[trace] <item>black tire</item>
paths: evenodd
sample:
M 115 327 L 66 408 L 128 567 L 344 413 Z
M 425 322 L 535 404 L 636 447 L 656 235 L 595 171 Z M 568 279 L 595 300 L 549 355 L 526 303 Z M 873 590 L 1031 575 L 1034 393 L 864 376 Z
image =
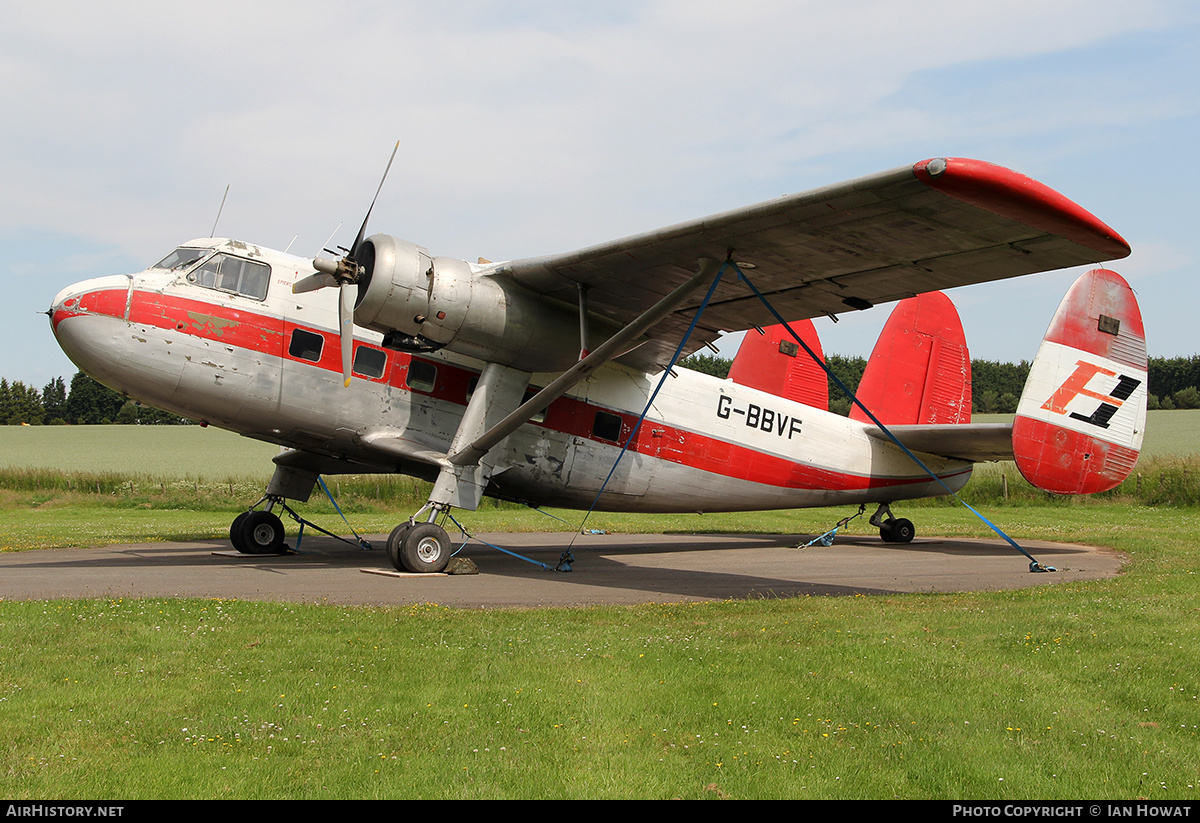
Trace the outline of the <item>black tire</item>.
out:
M 401 548 L 405 535 L 415 525 L 410 521 L 404 521 L 395 528 L 388 537 L 386 545 L 386 555 L 391 565 L 398 571 L 408 571 L 402 559 Z
M 905 544 L 910 543 L 915 536 L 915 528 L 912 522 L 907 519 L 900 518 L 889 522 L 889 527 L 890 537 L 886 539 L 890 542 Z
M 444 571 L 450 560 L 451 550 L 450 540 L 445 530 L 433 523 L 421 523 L 415 525 L 405 533 L 399 544 L 399 555 L 402 565 L 407 571 L 417 573 L 436 573 Z
M 881 540 L 888 543 L 895 542 L 893 536 L 893 527 L 894 520 L 889 520 L 879 526 L 879 532 Z
M 285 536 L 283 524 L 277 516 L 268 511 L 253 511 L 246 513 L 239 530 L 240 542 L 235 541 L 235 547 L 241 552 L 249 554 L 279 554 L 282 550 Z
M 243 553 L 247 553 L 242 538 L 241 528 L 250 512 L 246 511 L 241 513 L 235 518 L 230 527 L 230 541 L 233 547 L 238 551 Z

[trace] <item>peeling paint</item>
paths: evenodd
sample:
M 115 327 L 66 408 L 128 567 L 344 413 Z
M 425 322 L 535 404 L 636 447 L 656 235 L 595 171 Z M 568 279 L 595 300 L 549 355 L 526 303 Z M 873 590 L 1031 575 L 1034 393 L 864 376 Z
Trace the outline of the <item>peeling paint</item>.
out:
M 197 333 L 215 335 L 219 337 L 223 335 L 226 329 L 235 328 L 241 325 L 238 321 L 193 311 L 188 311 L 187 316 L 192 322 L 192 326 Z

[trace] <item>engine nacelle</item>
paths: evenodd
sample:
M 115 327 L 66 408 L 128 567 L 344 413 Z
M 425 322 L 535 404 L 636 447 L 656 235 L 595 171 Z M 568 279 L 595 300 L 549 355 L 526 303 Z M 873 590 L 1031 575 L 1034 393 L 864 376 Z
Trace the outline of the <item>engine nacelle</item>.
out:
M 355 309 L 355 323 L 388 335 L 397 347 L 415 351 L 444 348 L 452 352 L 530 372 L 563 371 L 577 361 L 580 349 L 578 308 L 541 297 L 500 276 L 475 272 L 467 262 L 450 258 L 431 258 L 425 249 L 386 235 L 375 235 L 365 240 L 358 260 L 367 272 L 359 281 L 359 297 Z M 589 324 L 597 343 L 616 331 L 612 324 L 593 318 Z
M 414 244 L 385 235 L 373 235 L 365 240 L 358 252 L 358 261 L 364 271 L 358 282 L 358 295 L 354 310 L 356 324 L 385 333 L 396 331 L 407 336 L 418 336 L 428 309 L 428 281 L 432 271 L 432 259 L 427 250 Z

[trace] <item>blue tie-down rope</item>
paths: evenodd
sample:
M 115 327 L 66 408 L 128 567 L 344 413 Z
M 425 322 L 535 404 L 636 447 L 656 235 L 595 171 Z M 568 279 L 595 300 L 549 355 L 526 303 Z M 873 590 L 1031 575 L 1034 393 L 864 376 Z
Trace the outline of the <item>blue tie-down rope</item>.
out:
M 653 403 L 682 353 L 701 316 L 708 305 L 726 269 L 733 264 L 728 260 L 719 267 L 707 292 L 698 307 L 686 331 L 655 388 L 650 395 L 644 408 L 631 430 L 599 490 L 581 521 L 575 534 L 595 533 L 595 529 L 589 532 L 584 527 L 598 504 L 619 463 L 629 449 Z
M 360 548 L 365 551 L 373 550 L 371 544 L 357 533 L 348 521 L 322 478 L 318 476 L 317 481 L 330 500 L 336 510 L 357 540 Z M 351 541 L 345 539 L 326 530 L 315 524 L 301 518 L 289 509 L 291 516 L 301 524 L 296 543 L 296 551 L 299 551 L 300 544 L 303 537 L 304 526 L 309 525 L 327 535 L 352 545 Z
M 556 571 L 571 572 L 570 563 L 574 562 L 574 558 L 569 551 L 563 552 L 556 567 L 552 567 L 542 562 L 524 556 L 483 540 L 467 532 L 465 528 L 448 512 L 447 516 L 468 540 L 473 539 L 484 545 L 513 557 L 535 565 L 547 571 Z M 465 546 L 465 542 L 454 554 L 456 555 Z
M 812 350 L 782 317 L 739 267 L 735 263 L 731 263 L 740 280 L 750 288 L 767 309 L 814 361 L 818 363 L 837 385 L 869 418 L 898 447 L 949 494 L 976 516 L 1009 544 L 1030 560 L 1030 572 L 1051 572 L 1057 570 L 1039 562 L 1001 529 L 964 500 L 930 469 L 893 434 L 857 397 Z
M 853 515 L 842 519 L 830 530 L 798 548 L 807 548 L 817 543 L 825 547 L 831 546 L 838 531 L 852 520 L 862 515 L 865 510 L 865 505 L 860 505 L 859 511 Z

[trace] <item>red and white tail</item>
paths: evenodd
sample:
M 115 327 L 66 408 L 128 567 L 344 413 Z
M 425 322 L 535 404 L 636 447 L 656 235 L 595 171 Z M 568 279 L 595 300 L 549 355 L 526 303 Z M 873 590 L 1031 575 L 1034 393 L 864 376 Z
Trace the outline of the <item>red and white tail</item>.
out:
M 971 363 L 960 318 L 951 300 L 942 292 L 931 292 L 900 301 L 893 310 L 873 350 L 856 393 L 859 401 L 886 425 L 935 424 L 963 424 L 971 421 Z M 851 419 L 869 423 L 869 418 L 856 404 L 850 411 Z
M 1012 435 L 1015 461 L 1024 477 L 1042 490 L 1063 494 L 1090 494 L 1115 488 L 1130 474 L 1137 460 L 1144 433 L 1147 404 L 1147 357 L 1142 316 L 1132 289 L 1117 272 L 1097 268 L 1081 276 L 1073 285 L 1057 310 L 1031 369 L 1019 404 Z

